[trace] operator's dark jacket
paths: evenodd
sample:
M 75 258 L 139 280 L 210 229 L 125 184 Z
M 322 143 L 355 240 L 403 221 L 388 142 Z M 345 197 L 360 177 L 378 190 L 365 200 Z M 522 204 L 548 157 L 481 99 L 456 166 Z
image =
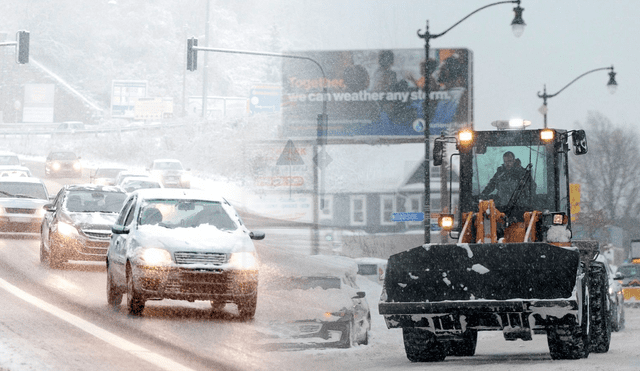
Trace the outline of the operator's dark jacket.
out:
M 481 194 L 481 199 L 493 199 L 497 205 L 503 206 L 507 205 L 511 196 L 514 192 L 518 185 L 518 182 L 525 176 L 526 170 L 517 161 L 509 171 L 504 164 L 500 166 Z M 497 191 L 496 195 L 490 196 L 490 194 L 495 190 Z

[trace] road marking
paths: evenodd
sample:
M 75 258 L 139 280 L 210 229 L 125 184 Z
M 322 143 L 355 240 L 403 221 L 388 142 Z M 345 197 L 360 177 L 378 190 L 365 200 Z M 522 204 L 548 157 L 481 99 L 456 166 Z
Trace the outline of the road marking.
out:
M 4 280 L 0 278 L 0 286 L 8 292 L 25 301 L 57 317 L 82 330 L 106 342 L 115 347 L 123 350 L 156 366 L 160 369 L 171 371 L 175 370 L 188 371 L 194 370 L 175 362 L 172 360 L 152 352 L 145 348 L 128 341 L 97 326 L 29 294 L 10 284 Z

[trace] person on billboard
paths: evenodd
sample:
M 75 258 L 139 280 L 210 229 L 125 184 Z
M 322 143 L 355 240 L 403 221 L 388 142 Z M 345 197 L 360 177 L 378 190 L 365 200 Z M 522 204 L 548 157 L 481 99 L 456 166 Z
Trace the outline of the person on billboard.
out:
M 378 69 L 374 72 L 373 81 L 373 86 L 372 90 L 376 92 L 385 91 L 391 91 L 398 81 L 396 72 L 391 69 L 394 63 L 394 53 L 390 50 L 383 50 L 379 52 L 378 59 Z

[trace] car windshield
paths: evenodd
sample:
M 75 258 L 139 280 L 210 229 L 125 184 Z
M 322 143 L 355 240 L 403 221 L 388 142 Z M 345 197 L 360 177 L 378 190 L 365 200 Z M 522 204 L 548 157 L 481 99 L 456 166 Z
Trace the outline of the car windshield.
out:
M 91 212 L 114 213 L 118 213 L 120 210 L 125 200 L 126 196 L 125 192 L 106 192 L 94 190 L 76 190 L 70 192 L 66 197 L 65 202 L 65 206 L 68 211 L 75 212 Z
M 37 183 L 6 182 L 0 182 L 0 198 L 24 197 L 28 198 L 43 199 L 48 199 L 47 193 L 43 184 Z
M 18 157 L 14 155 L 0 155 L 0 165 L 20 165 L 20 162 Z
M 172 161 L 170 162 L 155 162 L 153 168 L 156 170 L 182 170 L 183 168 L 180 162 Z
M 59 152 L 55 153 L 52 153 L 49 157 L 50 159 L 55 160 L 74 160 L 78 157 L 72 152 Z
M 640 264 L 638 267 L 634 266 L 623 266 L 619 267 L 618 272 L 622 274 L 622 276 L 627 277 L 640 277 Z
M 236 230 L 238 226 L 221 203 L 216 201 L 163 199 L 164 200 L 148 200 L 142 205 L 139 220 L 139 225 L 159 225 L 168 228 L 194 228 L 203 225 L 210 225 L 222 230 Z
M 306 290 L 315 288 L 330 289 L 340 289 L 341 285 L 341 280 L 337 277 L 280 277 L 272 280 L 267 283 L 268 287 L 274 290 L 293 290 L 297 289 Z

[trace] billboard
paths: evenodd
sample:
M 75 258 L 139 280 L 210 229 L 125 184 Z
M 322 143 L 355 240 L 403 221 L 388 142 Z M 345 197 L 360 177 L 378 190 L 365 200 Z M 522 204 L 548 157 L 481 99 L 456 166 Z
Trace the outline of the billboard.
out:
M 324 102 L 328 116 L 327 136 L 331 138 L 346 137 L 363 137 L 416 138 L 424 136 L 424 122 L 423 103 L 425 99 L 423 69 L 425 65 L 424 49 L 397 49 L 393 50 L 324 51 L 307 51 L 286 53 L 308 58 L 318 63 L 324 71 L 325 80 L 320 69 L 311 61 L 303 59 L 283 59 L 283 89 L 282 104 L 284 137 L 316 138 L 318 114 L 323 113 Z M 471 127 L 473 122 L 473 93 L 472 52 L 467 49 L 431 49 L 429 59 L 432 73 L 429 79 L 430 92 L 430 135 L 437 135 L 446 130 L 452 132 L 462 127 Z M 327 95 L 323 94 L 323 88 L 327 88 Z
M 207 119 L 241 118 L 247 116 L 248 112 L 248 98 L 242 97 L 233 97 L 207 96 Z M 201 116 L 202 112 L 202 96 L 188 96 L 187 114 L 192 115 Z
M 144 80 L 113 80 L 112 85 L 111 110 L 111 116 L 115 118 L 134 118 L 136 101 L 140 98 L 146 98 L 147 96 L 148 82 Z
M 55 88 L 54 84 L 25 84 L 23 112 L 23 122 L 30 123 L 50 123 L 54 122 L 54 96 Z

